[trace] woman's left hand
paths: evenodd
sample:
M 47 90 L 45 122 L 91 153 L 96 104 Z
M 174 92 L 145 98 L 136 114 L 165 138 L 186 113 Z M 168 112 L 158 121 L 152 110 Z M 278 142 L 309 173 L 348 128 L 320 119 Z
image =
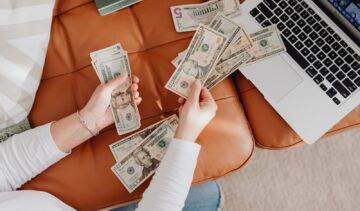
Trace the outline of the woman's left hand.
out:
M 96 128 L 100 130 L 114 123 L 112 112 L 110 107 L 111 95 L 112 91 L 122 84 L 127 80 L 128 76 L 127 74 L 122 74 L 122 75 L 114 79 L 106 84 L 102 84 L 97 87 L 92 96 L 85 107 L 80 111 L 80 115 L 84 118 L 87 123 L 91 124 L 91 123 L 95 124 Z M 137 76 L 132 76 L 132 83 L 131 88 L 134 99 L 137 105 L 141 104 L 142 99 L 138 91 L 139 86 L 138 85 L 140 81 Z

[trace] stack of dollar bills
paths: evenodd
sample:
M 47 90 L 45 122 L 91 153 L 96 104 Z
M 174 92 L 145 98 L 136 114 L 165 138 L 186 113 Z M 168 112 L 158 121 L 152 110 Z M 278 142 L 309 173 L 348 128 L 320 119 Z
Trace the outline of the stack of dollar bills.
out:
M 131 74 L 131 70 L 127 52 L 123 50 L 120 44 L 116 44 L 107 48 L 91 53 L 90 56 L 92 60 L 92 64 L 97 75 L 102 83 L 107 83 L 111 80 L 123 74 L 127 74 L 128 76 L 127 80 L 113 91 L 111 94 L 111 100 L 110 104 L 114 118 L 115 123 L 118 135 L 121 135 L 135 131 L 141 127 L 141 118 L 136 104 L 134 100 L 131 88 L 132 83 Z
M 279 32 L 276 26 L 272 25 L 250 34 L 245 31 L 243 27 L 234 22 L 223 13 L 217 13 L 207 26 L 200 23 L 188 48 L 184 51 L 179 53 L 177 57 L 171 63 L 177 68 L 165 86 L 165 88 L 185 98 L 188 98 L 192 84 L 196 79 L 200 80 L 203 86 L 210 90 L 226 78 L 235 71 L 242 67 L 259 61 L 286 51 Z
M 198 4 L 194 4 L 182 5 L 170 7 L 171 12 L 175 27 L 176 31 L 179 32 L 195 31 L 200 23 L 207 24 L 220 12 L 229 17 L 233 17 L 240 14 L 240 0 L 211 0 L 204 3 Z
M 95 3 L 98 10 L 101 16 L 105 16 L 106 15 L 122 9 L 130 6 L 137 3 L 141 2 L 143 0 L 95 0 Z
M 152 175 L 155 173 L 166 151 L 174 136 L 179 121 L 177 116 L 173 115 L 134 134 L 128 137 L 109 145 L 109 147 L 116 161 L 116 163 L 111 169 L 116 176 L 128 191 L 131 193 Z

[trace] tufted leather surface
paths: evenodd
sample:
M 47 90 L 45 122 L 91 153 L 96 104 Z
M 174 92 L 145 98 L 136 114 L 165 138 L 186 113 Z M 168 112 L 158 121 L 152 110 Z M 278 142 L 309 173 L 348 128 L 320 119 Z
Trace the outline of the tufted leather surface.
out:
M 282 149 L 303 144 L 302 140 L 295 132 L 278 114 L 264 98 L 261 93 L 257 90 L 251 82 L 238 72 L 234 75 L 239 92 L 239 95 L 245 110 L 246 114 L 251 126 L 257 146 L 270 149 Z M 360 106 L 358 106 L 324 136 L 329 136 L 341 132 L 345 130 L 360 126 Z
M 169 63 L 178 53 L 186 48 L 189 43 L 193 33 L 176 33 L 171 18 L 169 7 L 173 5 L 201 2 L 200 0 L 145 0 L 139 4 L 107 16 L 101 17 L 98 13 L 93 2 L 89 0 L 60 0 L 56 4 L 50 42 L 43 77 L 30 118 L 32 125 L 37 126 L 48 122 L 57 120 L 70 114 L 83 107 L 90 97 L 96 86 L 100 83 L 90 63 L 89 53 L 116 43 L 120 42 L 129 53 L 132 70 L 141 79 L 140 90 L 144 101 L 139 107 L 142 119 L 143 128 L 158 121 L 163 117 L 174 113 L 177 108 L 177 96 L 163 88 L 175 68 Z M 84 210 L 94 210 L 139 199 L 149 182 L 144 184 L 130 195 L 123 186 L 111 172 L 110 168 L 115 162 L 109 150 L 108 145 L 122 138 L 117 135 L 114 126 L 102 130 L 101 134 L 73 150 L 72 154 L 50 168 L 22 187 L 22 189 L 27 189 L 47 191 L 77 209 Z M 203 145 L 193 182 L 197 183 L 222 176 L 238 169 L 246 163 L 252 154 L 254 145 L 252 134 L 243 110 L 234 84 L 229 78 L 212 90 L 219 106 L 218 115 L 199 137 L 198 142 Z

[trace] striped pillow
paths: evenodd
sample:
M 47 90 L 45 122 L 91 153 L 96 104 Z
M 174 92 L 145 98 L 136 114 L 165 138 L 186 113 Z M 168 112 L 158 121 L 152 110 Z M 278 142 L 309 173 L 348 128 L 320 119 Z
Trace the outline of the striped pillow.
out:
M 0 130 L 20 122 L 26 118 L 31 110 L 40 81 L 45 60 L 46 53 L 50 35 L 52 16 L 55 0 L 0 0 Z

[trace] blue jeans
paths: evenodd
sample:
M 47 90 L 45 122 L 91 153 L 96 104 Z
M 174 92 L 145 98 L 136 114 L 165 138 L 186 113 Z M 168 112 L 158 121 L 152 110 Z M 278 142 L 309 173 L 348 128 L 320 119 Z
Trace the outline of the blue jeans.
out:
M 200 185 L 194 186 L 191 188 L 188 196 L 185 203 L 185 208 L 184 206 L 183 211 L 217 211 L 220 205 L 221 195 L 220 191 L 219 186 L 216 181 L 212 181 Z M 137 203 L 128 206 L 115 209 L 112 211 L 134 211 L 137 207 Z

